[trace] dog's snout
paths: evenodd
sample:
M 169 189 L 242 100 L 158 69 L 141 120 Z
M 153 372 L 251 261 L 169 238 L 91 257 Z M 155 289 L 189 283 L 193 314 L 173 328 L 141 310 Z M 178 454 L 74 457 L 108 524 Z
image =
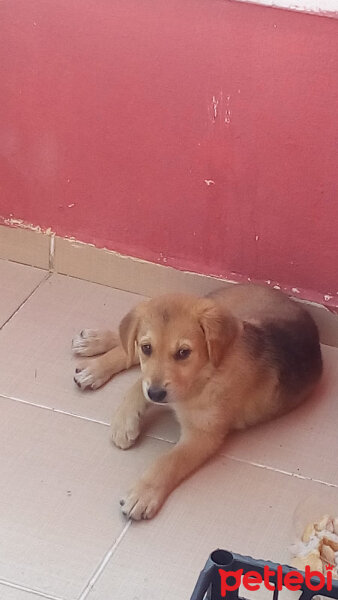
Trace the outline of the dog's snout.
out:
M 167 391 L 163 387 L 152 385 L 148 388 L 148 395 L 150 399 L 154 402 L 156 402 L 160 403 L 165 401 L 167 395 Z

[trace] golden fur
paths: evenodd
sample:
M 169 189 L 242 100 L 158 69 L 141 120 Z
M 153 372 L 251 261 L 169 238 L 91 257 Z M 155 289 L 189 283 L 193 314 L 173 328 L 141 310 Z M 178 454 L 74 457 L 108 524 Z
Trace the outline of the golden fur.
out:
M 134 519 L 149 518 L 155 515 L 169 494 L 179 483 L 219 450 L 228 432 L 233 429 L 241 429 L 272 418 L 290 410 L 305 398 L 319 379 L 322 371 L 321 355 L 317 329 L 312 319 L 302 307 L 277 291 L 255 285 L 234 285 L 202 299 L 187 295 L 166 295 L 142 303 L 125 316 L 120 325 L 119 336 L 106 332 L 85 331 L 73 341 L 74 352 L 85 357 L 106 352 L 76 371 L 75 380 L 80 387 L 99 387 L 115 374 L 140 362 L 142 377 L 130 390 L 113 417 L 111 431 L 113 442 L 122 449 L 129 448 L 140 435 L 143 414 L 152 401 L 168 403 L 175 412 L 181 427 L 181 437 L 176 446 L 152 465 L 121 502 L 123 514 Z

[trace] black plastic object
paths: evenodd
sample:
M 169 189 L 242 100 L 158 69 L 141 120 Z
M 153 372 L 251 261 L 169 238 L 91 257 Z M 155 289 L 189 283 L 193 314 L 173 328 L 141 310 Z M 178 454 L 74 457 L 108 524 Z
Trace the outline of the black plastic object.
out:
M 218 549 L 211 553 L 204 568 L 201 572 L 190 600 L 224 600 L 224 596 L 221 595 L 221 577 L 219 573 L 219 568 L 227 572 L 233 572 L 243 568 L 243 575 L 251 571 L 258 573 L 263 577 L 264 573 L 264 567 L 268 567 L 274 574 L 269 576 L 269 582 L 276 585 L 277 579 L 277 568 L 280 566 L 270 561 L 257 560 L 250 557 L 235 554 L 225 550 Z M 332 589 L 327 589 L 326 585 L 315 591 L 308 588 L 304 580 L 299 591 L 299 600 L 308 600 L 318 595 L 338 600 L 338 580 L 332 580 Z M 242 596 L 239 596 L 239 590 L 226 592 L 226 600 L 248 600 Z M 295 573 L 297 570 L 289 566 L 281 565 L 283 586 L 285 575 L 291 572 Z M 278 600 L 278 591 L 275 586 L 274 591 L 271 591 L 271 600 Z M 320 581 L 318 577 L 314 576 L 311 579 L 311 584 L 318 585 Z M 299 572 L 304 578 L 304 573 L 300 571 Z

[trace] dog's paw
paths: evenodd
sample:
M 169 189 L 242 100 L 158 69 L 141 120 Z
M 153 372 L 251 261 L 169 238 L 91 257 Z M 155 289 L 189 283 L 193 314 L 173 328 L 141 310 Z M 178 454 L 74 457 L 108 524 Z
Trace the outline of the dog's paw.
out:
M 110 374 L 107 374 L 99 363 L 99 360 L 93 359 L 75 369 L 74 381 L 81 390 L 90 389 L 94 390 L 99 388 L 107 382 L 110 378 Z
M 134 520 L 149 519 L 155 516 L 165 500 L 165 495 L 161 489 L 143 481 L 139 481 L 129 493 L 120 502 L 122 512 L 126 517 Z
M 119 340 L 118 335 L 109 331 L 90 329 L 83 329 L 79 335 L 75 336 L 72 342 L 72 350 L 75 355 L 89 357 L 104 353 L 119 344 Z
M 124 450 L 130 448 L 135 442 L 139 436 L 140 432 L 140 417 L 138 413 L 131 413 L 124 409 L 123 403 L 117 410 L 113 418 L 111 426 L 111 437 L 114 444 L 119 448 Z

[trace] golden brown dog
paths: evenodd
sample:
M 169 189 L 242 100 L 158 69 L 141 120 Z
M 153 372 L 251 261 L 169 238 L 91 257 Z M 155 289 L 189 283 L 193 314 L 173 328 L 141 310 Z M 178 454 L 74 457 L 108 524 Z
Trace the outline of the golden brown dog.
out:
M 142 377 L 130 390 L 113 417 L 111 432 L 114 444 L 123 449 L 129 448 L 139 436 L 143 416 L 150 403 L 168 403 L 175 412 L 181 427 L 180 442 L 168 453 L 160 457 L 145 473 L 121 502 L 123 514 L 134 519 L 149 518 L 154 516 L 172 490 L 185 478 L 200 466 L 220 448 L 228 432 L 234 429 L 242 429 L 290 411 L 306 397 L 320 378 L 322 371 L 322 361 L 317 328 L 311 317 L 302 306 L 276 290 L 254 285 L 234 285 L 203 298 L 186 295 L 167 295 L 143 302 L 124 317 L 120 325 L 119 335 L 110 332 L 85 330 L 73 342 L 74 353 L 84 356 L 91 356 L 106 352 L 75 372 L 75 381 L 81 387 L 98 388 L 115 374 L 140 362 Z

